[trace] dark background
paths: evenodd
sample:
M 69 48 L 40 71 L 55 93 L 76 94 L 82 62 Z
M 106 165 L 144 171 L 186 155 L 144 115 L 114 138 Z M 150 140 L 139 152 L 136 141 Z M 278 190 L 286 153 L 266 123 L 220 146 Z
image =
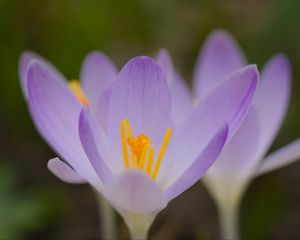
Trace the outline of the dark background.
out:
M 231 0 L 225 1 L 201 0 L 106 0 L 72 0 L 0 0 L 0 161 L 0 239 L 22 238 L 27 239 L 69 239 L 95 238 L 99 236 L 97 205 L 95 195 L 88 186 L 67 185 L 54 177 L 46 168 L 47 160 L 56 156 L 38 135 L 31 121 L 20 89 L 17 68 L 18 59 L 22 51 L 29 49 L 35 51 L 51 61 L 70 79 L 78 78 L 81 61 L 89 51 L 97 49 L 102 51 L 112 58 L 119 68 L 132 57 L 138 55 L 155 55 L 161 47 L 167 48 L 171 54 L 175 65 L 190 85 L 197 54 L 207 34 L 215 28 L 224 28 L 231 32 L 241 45 L 251 63 L 257 63 L 260 68 L 274 53 L 283 52 L 290 58 L 293 68 L 293 91 L 289 111 L 280 133 L 273 147 L 275 149 L 286 144 L 300 136 L 299 82 L 300 72 L 300 0 Z M 242 204 L 241 219 L 242 236 L 246 238 L 300 238 L 300 162 L 257 179 L 249 187 Z M 200 182 L 170 204 L 168 208 L 161 213 L 154 224 L 150 234 L 154 238 L 169 238 L 180 239 L 185 238 L 206 239 L 219 237 L 215 206 Z M 127 237 L 127 230 L 119 218 L 119 236 L 123 238 Z

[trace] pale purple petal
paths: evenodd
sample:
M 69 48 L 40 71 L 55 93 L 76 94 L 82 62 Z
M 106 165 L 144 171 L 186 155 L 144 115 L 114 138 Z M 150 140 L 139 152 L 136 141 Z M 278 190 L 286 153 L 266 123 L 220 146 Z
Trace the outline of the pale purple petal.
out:
M 187 120 L 174 134 L 174 142 L 172 152 L 175 158 L 171 161 L 173 165 L 169 174 L 169 178 L 177 175 L 178 176 L 196 159 L 212 137 L 217 128 L 221 128 L 225 121 L 229 127 L 229 139 L 232 137 L 244 119 L 248 112 L 251 101 L 256 89 L 258 78 L 258 73 L 256 67 L 251 65 L 235 72 L 217 88 L 202 102 L 195 109 Z
M 260 127 L 258 117 L 256 112 L 254 108 L 252 107 L 246 117 L 239 129 L 233 137 L 228 143 L 212 167 L 208 170 L 207 177 L 212 184 L 217 184 L 221 186 L 222 189 L 222 184 L 227 184 L 227 182 L 232 182 L 232 188 L 234 188 L 243 181 L 248 180 L 252 175 L 255 170 L 260 159 L 256 158 L 255 150 L 259 144 L 260 134 Z M 211 186 L 214 188 L 218 188 L 220 186 Z
M 19 60 L 19 75 L 21 83 L 21 85 L 24 97 L 27 99 L 28 95 L 27 82 L 27 75 L 29 64 L 31 60 L 38 60 L 42 62 L 43 62 L 44 65 L 47 65 L 48 69 L 51 70 L 52 74 L 56 74 L 56 78 L 61 79 L 61 81 L 66 81 L 65 77 L 57 70 L 55 66 L 42 57 L 37 54 L 30 51 L 26 51 L 22 53 Z
M 127 172 L 117 177 L 113 177 L 104 187 L 104 193 L 111 203 L 115 207 L 119 210 L 129 212 L 136 214 L 146 214 L 155 213 L 166 207 L 167 203 L 163 192 L 155 182 L 151 180 L 148 176 L 143 173 L 136 171 L 127 171 Z
M 169 86 L 171 86 L 173 81 L 174 75 L 174 70 L 171 58 L 167 50 L 165 49 L 161 49 L 158 54 L 156 60 L 157 62 L 161 67 L 165 74 L 166 78 L 167 81 Z
M 178 126 L 184 122 L 191 112 L 193 108 L 192 103 L 192 95 L 188 87 L 182 78 L 179 73 L 177 73 L 173 66 L 169 53 L 165 49 L 161 49 L 159 53 L 156 60 L 160 65 L 164 72 L 165 72 L 167 81 L 170 89 L 172 102 L 172 106 L 171 115 L 175 125 Z
M 211 33 L 206 41 L 202 50 L 199 55 L 198 60 L 196 66 L 194 80 L 194 88 L 197 98 L 203 99 L 217 86 L 233 71 L 238 69 L 246 65 L 245 59 L 237 43 L 229 33 L 223 30 L 218 30 Z
M 261 78 L 261 82 L 258 88 L 255 96 L 253 102 L 255 107 L 257 111 L 260 122 L 261 128 L 261 134 L 259 148 L 255 150 L 258 151 L 258 158 L 263 158 L 274 139 L 282 123 L 284 117 L 286 113 L 290 97 L 291 85 L 291 74 L 290 65 L 288 60 L 283 54 L 278 54 L 269 61 L 264 68 L 262 72 Z
M 168 127 L 172 127 L 171 118 L 171 99 L 169 89 L 162 70 L 150 57 L 137 57 L 128 62 L 119 74 L 117 81 L 113 84 L 109 106 L 108 121 L 109 137 L 109 141 L 115 156 L 113 161 L 122 161 L 121 155 L 120 136 L 120 124 L 121 120 L 127 119 L 130 121 L 133 132 L 133 135 L 146 134 L 151 139 L 152 145 L 155 149 L 159 148 L 162 140 Z
M 95 172 L 90 164 L 88 159 L 81 145 L 79 137 L 78 128 L 79 115 L 82 106 L 63 81 L 57 78 L 48 67 L 42 63 L 34 59 L 30 64 L 28 72 L 28 94 L 29 106 L 32 118 L 40 133 L 43 137 L 56 152 L 74 168 L 76 172 L 96 187 L 101 183 Z
M 107 146 L 105 146 L 105 142 L 104 135 L 97 123 L 93 118 L 88 108 L 84 108 L 81 112 L 79 122 L 79 133 L 81 142 L 84 149 L 90 161 L 96 172 L 104 184 L 111 178 L 112 174 L 111 170 L 109 168 L 106 163 L 103 159 L 108 158 L 108 154 L 106 152 Z
M 57 177 L 63 181 L 69 183 L 77 184 L 86 183 L 86 180 L 84 179 L 72 169 L 69 165 L 62 161 L 58 158 L 54 158 L 54 159 L 49 160 L 47 165 L 49 170 Z
M 170 162 L 169 172 L 165 184 L 167 185 L 179 176 L 180 176 L 199 155 L 207 145 L 209 140 L 211 139 L 216 129 L 221 128 L 225 121 L 229 127 L 228 140 L 232 137 L 246 116 L 253 96 L 257 87 L 258 77 L 257 67 L 252 65 L 243 68 L 235 72 L 217 88 L 202 102 L 195 109 L 187 120 L 174 134 L 174 144 L 172 145 L 171 154 L 174 158 Z
M 106 88 L 106 89 L 103 90 L 98 102 L 98 103 L 94 112 L 95 112 L 96 118 L 100 123 L 102 127 L 102 128 L 107 135 L 108 131 L 108 122 L 107 124 L 108 119 L 108 115 L 109 103 L 111 95 L 111 89 L 113 84 L 109 84 Z
M 293 142 L 283 147 L 266 157 L 266 159 L 262 161 L 260 165 L 258 167 L 256 174 L 257 176 L 280 168 L 290 164 L 300 159 L 300 139 L 298 139 Z
M 192 97 L 190 90 L 184 81 L 179 74 L 174 74 L 174 78 L 171 86 L 170 87 L 172 102 L 172 119 L 174 122 L 175 126 L 179 126 L 184 123 L 184 121 L 188 118 L 192 111 L 193 110 Z
M 80 75 L 80 79 L 84 90 L 89 100 L 89 102 L 93 107 L 97 107 L 99 100 L 100 96 L 107 86 L 116 79 L 117 75 L 117 70 L 115 66 L 112 62 L 107 56 L 100 52 L 95 51 L 89 54 L 85 59 L 83 63 Z
M 228 127 L 226 124 L 222 129 L 218 131 L 200 155 L 186 170 L 181 176 L 180 176 L 167 188 L 165 193 L 169 201 L 173 199 L 196 183 L 204 174 L 207 170 L 214 162 L 220 153 L 226 141 L 228 132 Z

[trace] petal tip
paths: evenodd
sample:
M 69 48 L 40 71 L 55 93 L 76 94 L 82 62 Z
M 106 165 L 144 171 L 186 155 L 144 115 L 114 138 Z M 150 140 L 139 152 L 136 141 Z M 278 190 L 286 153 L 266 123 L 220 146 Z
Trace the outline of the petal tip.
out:
M 33 52 L 29 51 L 25 50 L 27 51 L 22 52 L 19 58 L 18 68 L 20 81 L 24 97 L 27 98 L 28 96 L 27 86 L 28 72 L 29 67 L 30 63 L 33 59 L 38 59 L 39 57 Z
M 97 50 L 93 50 L 95 51 L 92 51 L 86 55 L 84 62 L 88 62 L 90 61 L 95 62 L 93 61 L 99 62 L 108 61 L 108 60 L 110 61 L 108 56 L 102 52 Z
M 147 56 L 139 56 L 132 58 L 127 64 L 141 65 L 156 64 L 154 60 L 151 57 Z
M 216 39 L 232 38 L 231 34 L 226 30 L 223 28 L 219 28 L 214 30 L 209 34 L 209 37 Z
M 157 58 L 162 57 L 166 57 L 170 58 L 170 55 L 167 49 L 166 48 L 162 48 L 158 51 Z
M 88 116 L 89 112 L 89 109 L 87 107 L 83 106 L 80 112 L 79 117 L 79 131 L 83 125 L 85 125 L 87 119 L 89 115 Z
M 28 65 L 28 69 L 31 70 L 34 68 L 43 68 L 43 63 L 36 59 L 32 59 L 32 61 L 31 59 Z
M 31 59 L 38 58 L 37 54 L 32 51 L 28 50 L 23 51 L 20 55 L 19 60 L 20 65 L 21 64 L 27 62 Z
M 69 183 L 75 184 L 79 184 L 86 183 L 86 180 L 76 173 L 70 165 L 62 161 L 58 158 L 53 158 L 48 161 L 47 166 L 50 172 L 51 172 L 57 177 L 63 181 Z
M 211 32 L 208 37 L 208 42 L 213 45 L 214 45 L 220 49 L 226 49 L 233 44 L 234 45 L 238 45 L 236 41 L 230 33 L 224 29 L 221 29 L 221 28 Z
M 284 53 L 278 52 L 280 53 L 275 54 L 271 59 L 277 59 L 277 61 L 281 61 L 279 62 L 287 64 L 289 63 L 289 59 L 287 55 Z
M 30 51 L 24 50 L 26 51 L 24 51 L 20 54 L 19 61 L 19 67 L 22 67 L 23 64 L 26 64 L 31 57 L 32 56 L 32 52 Z
M 256 64 L 250 64 L 237 70 L 230 74 L 227 78 L 228 79 L 235 76 L 239 76 L 239 78 L 243 78 L 246 79 L 254 85 L 257 85 L 259 78 L 259 72 L 258 68 Z
M 249 65 L 248 69 L 249 73 L 253 75 L 252 80 L 253 82 L 257 84 L 259 80 L 259 72 L 258 68 L 256 64 L 253 64 Z
M 291 64 L 289 58 L 283 53 L 278 53 L 275 55 L 269 60 L 270 64 L 274 64 L 276 67 L 284 69 L 290 76 L 291 72 Z
M 147 56 L 137 56 L 128 61 L 127 63 L 122 69 L 119 75 L 120 79 L 120 75 L 124 74 L 125 75 L 130 74 L 136 72 L 140 72 L 141 75 L 150 74 L 154 74 L 152 78 L 164 78 L 165 76 L 163 70 L 159 64 L 152 58 Z M 123 73 L 126 72 L 126 74 Z
M 28 65 L 27 76 L 27 87 L 29 90 L 29 87 L 36 77 L 33 77 L 37 74 L 41 74 L 46 70 L 46 66 L 40 61 L 36 59 L 31 59 Z

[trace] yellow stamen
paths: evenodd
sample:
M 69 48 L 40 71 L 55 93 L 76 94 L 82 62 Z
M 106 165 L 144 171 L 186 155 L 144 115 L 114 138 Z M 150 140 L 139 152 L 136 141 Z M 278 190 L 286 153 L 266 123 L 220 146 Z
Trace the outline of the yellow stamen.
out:
M 121 121 L 121 142 L 123 158 L 124 164 L 126 169 L 135 168 L 141 171 L 145 171 L 154 181 L 158 174 L 161 164 L 164 155 L 168 146 L 169 141 L 172 134 L 172 129 L 168 128 L 164 137 L 156 162 L 154 167 L 154 149 L 151 145 L 151 141 L 149 137 L 145 134 L 141 134 L 136 137 L 133 137 L 133 133 L 128 119 L 126 119 Z
M 138 160 L 135 155 L 131 152 L 132 164 L 134 168 L 138 168 Z
M 171 128 L 168 128 L 166 132 L 165 136 L 162 143 L 160 151 L 157 158 L 155 167 L 151 177 L 154 179 L 156 179 L 157 176 L 161 165 L 161 162 L 167 148 L 170 138 L 172 134 L 172 132 Z
M 133 136 L 131 127 L 130 123 L 128 119 L 125 119 L 124 121 L 128 134 L 129 137 L 132 137 Z
M 150 145 L 149 143 L 143 150 L 140 158 L 138 164 L 138 168 L 142 170 L 143 170 L 145 163 L 145 161 L 148 151 L 149 153 Z
M 122 120 L 124 121 L 121 121 L 121 139 L 122 151 L 124 164 L 126 169 L 129 169 L 130 165 L 128 150 L 127 146 L 126 135 L 126 120 Z
M 150 175 L 152 168 L 153 161 L 154 157 L 154 148 L 152 147 L 150 147 L 149 151 L 149 155 L 147 165 L 146 172 Z
M 68 84 L 68 86 L 73 93 L 77 98 L 83 105 L 88 106 L 88 101 L 80 84 L 77 80 L 71 80 Z

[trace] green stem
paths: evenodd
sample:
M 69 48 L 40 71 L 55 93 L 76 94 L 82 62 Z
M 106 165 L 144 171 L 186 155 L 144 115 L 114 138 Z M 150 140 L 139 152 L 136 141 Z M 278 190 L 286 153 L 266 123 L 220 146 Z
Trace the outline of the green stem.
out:
M 238 203 L 225 206 L 220 207 L 219 210 L 220 217 L 221 233 L 222 239 L 231 240 L 236 240 L 240 239 L 239 234 L 239 204 Z
M 127 226 L 128 226 L 130 232 L 130 236 L 131 240 L 146 240 L 147 238 L 148 233 L 156 214 L 144 215 L 142 214 L 126 213 L 122 212 L 124 213 L 122 214 Z
M 117 239 L 116 232 L 116 219 L 114 210 L 110 205 L 106 199 L 97 193 L 99 206 L 100 225 L 101 233 L 101 239 L 109 240 L 113 240 Z
M 148 229 L 132 229 L 131 227 L 130 232 L 130 236 L 131 240 L 146 240 L 147 238 L 148 233 Z

